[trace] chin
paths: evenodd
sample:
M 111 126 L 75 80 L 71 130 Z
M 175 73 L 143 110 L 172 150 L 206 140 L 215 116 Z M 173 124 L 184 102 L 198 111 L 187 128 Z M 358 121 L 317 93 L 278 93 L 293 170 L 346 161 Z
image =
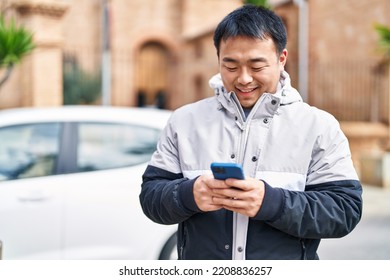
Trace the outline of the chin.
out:
M 251 103 L 244 102 L 240 102 L 241 106 L 245 109 L 251 109 L 254 105 L 255 104 L 251 102 Z

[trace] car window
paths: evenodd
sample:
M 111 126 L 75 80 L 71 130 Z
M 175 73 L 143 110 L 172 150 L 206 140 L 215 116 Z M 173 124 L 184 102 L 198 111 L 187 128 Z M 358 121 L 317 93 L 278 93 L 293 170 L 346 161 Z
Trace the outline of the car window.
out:
M 33 124 L 9 126 L 0 128 L 0 181 L 45 176 L 54 174 L 54 170 L 59 148 L 59 139 L 60 125 L 57 123 L 44 123 L 40 124 Z
M 140 164 L 149 161 L 153 152 L 155 151 L 160 130 L 146 127 L 132 125 L 120 124 L 90 123 L 79 123 L 79 130 L 78 162 L 77 162 L 79 172 L 100 170 L 130 166 Z

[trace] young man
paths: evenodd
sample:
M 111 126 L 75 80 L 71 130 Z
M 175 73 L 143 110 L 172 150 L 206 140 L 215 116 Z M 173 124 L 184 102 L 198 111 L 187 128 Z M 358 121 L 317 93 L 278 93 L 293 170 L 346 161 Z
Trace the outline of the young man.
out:
M 290 79 L 284 68 L 287 59 L 286 32 L 281 19 L 269 10 L 249 5 L 245 5 L 226 16 L 218 26 L 214 35 L 214 41 L 218 56 L 220 73 L 209 81 L 215 92 L 215 96 L 180 108 L 174 112 L 162 135 L 156 151 L 144 174 L 140 200 L 145 214 L 155 222 L 165 224 L 178 224 L 178 249 L 179 259 L 319 259 L 316 252 L 321 238 L 335 238 L 344 236 L 353 230 L 361 218 L 362 206 L 362 189 L 351 160 L 348 142 L 334 117 L 303 102 L 299 94 L 290 84 Z M 246 180 L 228 179 L 224 181 L 214 179 L 210 171 L 211 162 L 233 162 L 243 164 Z

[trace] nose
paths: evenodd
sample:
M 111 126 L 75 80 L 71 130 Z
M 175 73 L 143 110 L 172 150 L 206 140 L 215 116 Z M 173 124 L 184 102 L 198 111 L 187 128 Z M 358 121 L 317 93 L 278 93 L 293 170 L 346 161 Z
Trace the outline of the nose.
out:
M 251 74 L 248 70 L 244 69 L 240 72 L 237 82 L 238 80 L 238 84 L 239 83 L 243 85 L 246 85 L 252 82 L 253 80 L 253 78 Z

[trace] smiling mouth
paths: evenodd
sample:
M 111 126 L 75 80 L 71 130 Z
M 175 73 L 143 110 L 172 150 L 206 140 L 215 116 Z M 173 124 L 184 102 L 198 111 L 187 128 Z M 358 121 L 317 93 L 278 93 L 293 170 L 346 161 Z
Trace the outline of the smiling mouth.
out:
M 258 88 L 244 89 L 236 88 L 238 89 L 240 93 L 247 94 L 252 92 L 256 90 Z

